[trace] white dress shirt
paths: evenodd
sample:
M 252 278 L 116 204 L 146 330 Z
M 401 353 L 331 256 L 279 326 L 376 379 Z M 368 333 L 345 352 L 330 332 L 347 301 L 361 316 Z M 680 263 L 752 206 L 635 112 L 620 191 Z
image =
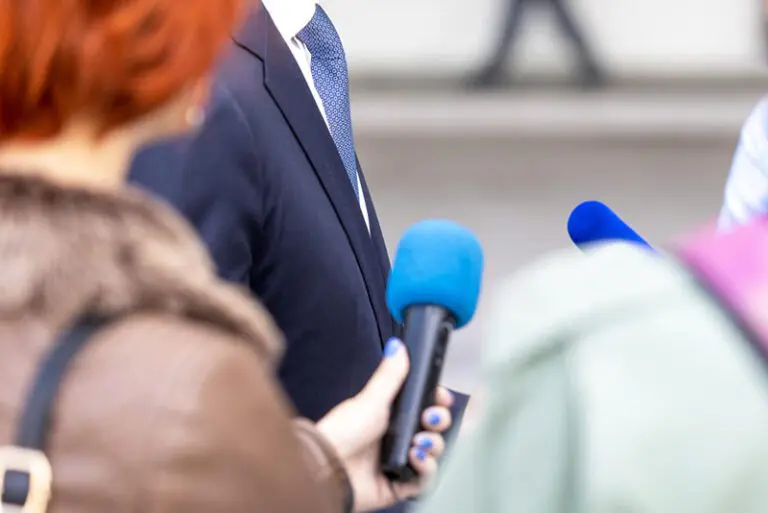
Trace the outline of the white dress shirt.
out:
M 725 190 L 724 203 L 720 214 L 719 225 L 720 229 L 727 229 L 747 222 L 754 218 L 768 213 L 768 98 L 764 98 L 753 111 L 743 126 L 739 143 L 735 153 Z
M 312 56 L 306 47 L 296 36 L 311 20 L 315 12 L 316 6 L 319 2 L 315 0 L 262 0 L 262 5 L 268 12 L 292 53 L 304 77 L 328 128 L 328 121 L 322 100 L 315 86 L 311 71 L 311 62 Z M 359 204 L 367 227 L 370 231 L 369 217 L 361 183 L 358 175 Z

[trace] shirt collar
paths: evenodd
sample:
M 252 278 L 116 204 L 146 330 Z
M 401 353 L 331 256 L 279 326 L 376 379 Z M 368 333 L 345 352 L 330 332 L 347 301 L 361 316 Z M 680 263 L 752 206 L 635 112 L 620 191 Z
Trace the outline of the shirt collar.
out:
M 284 39 L 289 41 L 295 37 L 310 21 L 314 15 L 318 0 L 261 0 L 263 6 L 270 15 L 278 30 Z

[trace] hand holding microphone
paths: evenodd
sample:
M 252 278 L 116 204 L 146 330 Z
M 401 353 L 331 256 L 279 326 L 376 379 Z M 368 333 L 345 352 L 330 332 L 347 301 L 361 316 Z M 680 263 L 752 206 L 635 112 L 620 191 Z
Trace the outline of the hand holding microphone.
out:
M 576 246 L 582 249 L 591 244 L 601 242 L 625 242 L 640 245 L 652 250 L 652 246 L 639 235 L 612 210 L 606 205 L 597 201 L 587 201 L 579 205 L 574 209 L 569 217 L 567 227 L 569 236 Z
M 392 338 L 385 347 L 383 361 L 366 386 L 359 394 L 334 408 L 315 426 L 335 449 L 345 468 L 353 491 L 355 512 L 369 511 L 387 507 L 397 502 L 417 496 L 437 470 L 437 461 L 446 446 L 441 433 L 450 428 L 452 421 L 449 408 L 454 401 L 450 392 L 439 386 L 435 392 L 436 403 L 421 412 L 419 432 L 410 438 L 408 446 L 408 460 L 419 476 L 419 480 L 408 483 L 394 483 L 381 471 L 380 462 L 381 440 L 387 430 L 393 402 L 404 382 L 409 370 L 409 358 L 403 342 Z
M 424 221 L 411 227 L 402 238 L 397 250 L 387 289 L 387 302 L 395 319 L 406 324 L 403 341 L 393 339 L 386 344 L 382 363 L 364 389 L 356 396 L 340 404 L 317 424 L 317 428 L 334 447 L 344 464 L 354 492 L 354 511 L 364 511 L 383 508 L 402 500 L 417 496 L 423 489 L 429 477 L 437 472 L 437 460 L 443 453 L 445 442 L 441 434 L 452 425 L 450 410 L 453 400 L 452 394 L 438 385 L 450 333 L 453 328 L 465 325 L 473 316 L 478 300 L 483 262 L 482 250 L 476 238 L 466 229 L 448 221 Z

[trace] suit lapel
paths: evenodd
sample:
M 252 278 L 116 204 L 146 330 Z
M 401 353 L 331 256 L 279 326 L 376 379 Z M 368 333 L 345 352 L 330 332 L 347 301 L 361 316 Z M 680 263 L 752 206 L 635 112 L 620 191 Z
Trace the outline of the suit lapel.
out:
M 234 37 L 235 42 L 261 59 L 264 63 L 265 86 L 284 116 L 309 160 L 344 229 L 363 276 L 371 304 L 376 316 L 381 339 L 390 331 L 384 327 L 392 324 L 385 303 L 385 282 L 383 278 L 376 249 L 366 226 L 356 197 L 337 150 L 303 75 L 289 49 L 265 9 L 259 9 L 251 14 L 244 26 Z
M 380 226 L 372 198 L 359 162 L 358 163 L 358 171 L 360 178 L 362 187 L 361 192 L 364 196 L 369 218 L 370 228 L 370 234 L 379 262 L 383 278 L 386 284 L 390 270 L 390 260 L 382 230 Z
M 385 289 L 391 269 L 390 258 L 387 249 L 385 240 L 379 223 L 377 214 L 363 173 L 358 162 L 358 170 L 360 177 L 362 188 L 361 193 L 364 194 L 370 225 L 370 236 L 374 246 L 376 254 L 378 258 L 379 267 Z M 386 308 L 385 299 L 386 293 L 384 293 L 381 298 L 384 302 L 381 307 L 385 312 L 385 316 L 379 320 L 381 326 L 389 326 L 393 329 L 392 334 L 396 336 L 401 336 L 400 327 L 394 320 Z

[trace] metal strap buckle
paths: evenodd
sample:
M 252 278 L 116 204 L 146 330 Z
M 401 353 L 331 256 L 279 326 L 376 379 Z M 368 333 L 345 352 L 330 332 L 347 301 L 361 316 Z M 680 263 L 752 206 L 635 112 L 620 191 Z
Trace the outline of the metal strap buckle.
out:
M 52 467 L 46 455 L 42 451 L 13 446 L 2 446 L 0 450 L 0 513 L 45 513 L 51 496 L 52 478 Z M 4 489 L 6 473 L 10 471 L 14 471 L 29 474 L 29 491 L 24 505 L 7 504 L 2 502 L 2 494 Z

